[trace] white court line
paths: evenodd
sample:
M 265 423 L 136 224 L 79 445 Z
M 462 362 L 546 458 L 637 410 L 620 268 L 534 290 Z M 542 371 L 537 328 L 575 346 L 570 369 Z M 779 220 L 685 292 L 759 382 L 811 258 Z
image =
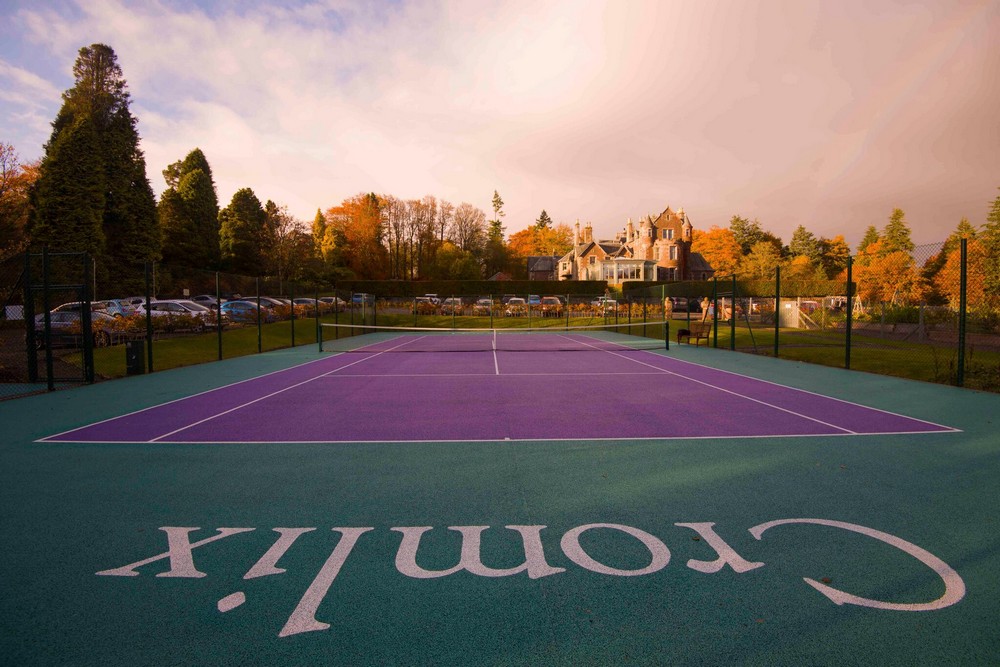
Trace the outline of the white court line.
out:
M 431 443 L 465 443 L 564 442 L 576 444 L 583 442 L 660 441 L 677 440 L 732 440 L 755 439 L 812 438 L 837 438 L 861 436 L 883 436 L 949 433 L 949 431 L 934 431 L 860 432 L 789 434 L 731 435 L 702 435 L 603 437 L 541 438 L 516 438 L 470 439 L 466 440 L 454 439 L 376 440 L 296 440 L 280 441 L 270 440 L 258 441 L 254 440 L 224 441 L 211 440 L 203 441 L 176 441 L 158 440 L 156 444 L 179 445 L 207 445 L 286 444 L 319 444 L 323 445 L 356 444 L 408 444 Z M 59 444 L 96 444 L 91 440 L 60 440 Z M 132 444 L 136 445 L 149 444 L 149 441 L 113 441 L 109 444 Z
M 231 413 L 258 402 L 293 389 L 344 369 L 369 360 L 425 337 L 410 339 L 403 343 L 363 358 L 329 372 L 310 378 L 306 380 L 226 410 L 211 416 L 192 423 L 147 441 L 149 443 L 162 441 L 162 439 L 225 415 Z
M 799 388 L 743 374 L 672 357 L 667 357 L 653 353 L 657 358 L 668 359 L 676 362 L 710 370 L 783 388 L 857 407 L 926 424 L 946 431 L 957 432 L 964 432 L 960 429 L 921 419 L 887 410 L 870 406 L 804 389 Z M 648 350 L 634 350 L 636 351 L 651 352 Z
M 331 361 L 339 355 L 317 359 L 249 378 L 167 401 L 127 413 L 88 424 L 80 427 L 76 427 L 35 441 L 36 442 L 46 442 L 61 435 L 101 424 L 152 410 L 175 403 L 225 389 L 245 383 L 255 381 L 273 375 L 286 372 L 312 364 Z M 66 440 L 60 440 L 57 442 L 73 442 Z
M 603 350 L 609 354 L 652 368 L 659 370 L 664 373 L 720 391 L 808 420 L 842 431 L 848 434 L 857 435 L 857 432 L 849 429 L 814 418 L 762 400 L 758 399 L 706 382 L 685 376 L 678 373 L 657 367 L 637 359 L 633 359 L 617 352 L 609 350 Z M 595 346 L 590 346 L 596 349 L 602 349 Z

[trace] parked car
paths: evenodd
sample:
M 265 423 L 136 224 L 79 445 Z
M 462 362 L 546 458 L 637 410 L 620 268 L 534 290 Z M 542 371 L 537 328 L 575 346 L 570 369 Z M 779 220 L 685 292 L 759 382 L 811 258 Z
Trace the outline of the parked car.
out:
M 528 309 L 528 305 L 525 299 L 520 297 L 512 297 L 507 302 L 504 314 L 508 317 L 517 317 L 526 315 Z
M 473 314 L 481 316 L 490 315 L 492 310 L 493 304 L 491 299 L 483 297 L 477 300 L 473 306 Z
M 68 302 L 53 308 L 51 312 L 71 312 L 80 313 L 83 308 L 83 302 Z M 106 310 L 106 306 L 104 302 L 98 301 L 91 301 L 91 310 L 94 311 Z
M 543 317 L 557 317 L 561 315 L 563 310 L 563 305 L 560 299 L 554 296 L 546 296 L 541 298 L 540 307 Z
M 432 301 L 429 297 L 415 297 L 413 305 L 413 314 L 437 314 L 437 304 Z
M 128 317 L 136 313 L 136 305 L 125 299 L 110 299 L 103 302 L 106 304 L 106 311 L 114 317 Z
M 150 302 L 150 313 L 154 318 L 167 317 L 181 318 L 186 317 L 192 318 L 197 324 L 196 328 L 202 330 L 215 325 L 215 313 L 210 309 L 189 300 L 176 299 L 178 300 L 159 300 Z M 145 305 L 139 308 L 139 314 L 145 315 Z
M 327 308 L 325 304 L 313 298 L 307 297 L 298 297 L 292 300 L 296 310 L 297 315 L 314 317 L 318 308 L 322 312 L 326 312 Z
M 440 304 L 440 300 L 437 294 L 433 293 L 429 293 L 424 295 L 424 296 L 428 301 L 436 306 Z
M 346 305 L 344 301 L 335 296 L 324 296 L 319 299 L 321 303 L 327 304 L 331 312 L 342 312 L 345 308 Z
M 463 304 L 461 298 L 455 297 L 450 297 L 445 299 L 441 306 L 441 315 L 461 315 L 463 311 Z
M 352 296 L 352 304 L 355 306 L 370 305 L 374 303 L 374 295 L 365 293 L 353 293 Z
M 258 320 L 257 307 L 256 303 L 248 300 L 235 300 L 222 303 L 221 310 L 224 317 L 233 322 L 256 324 Z M 277 321 L 277 317 L 273 312 L 262 305 L 260 309 L 260 321 L 266 323 Z
M 50 338 L 49 343 L 52 347 L 63 346 L 82 346 L 82 337 L 81 314 L 78 310 L 64 310 L 49 312 L 50 324 Z M 93 333 L 93 343 L 95 347 L 104 347 L 110 345 L 116 336 L 115 323 L 115 318 L 101 310 L 91 312 L 91 329 Z M 45 325 L 45 313 L 35 316 L 35 349 L 41 349 L 46 346 Z
M 605 297 L 601 297 L 592 301 L 591 305 L 605 314 L 617 312 L 618 302 L 614 299 Z
M 535 306 L 539 306 L 541 302 L 540 296 L 538 295 L 529 294 L 528 299 L 528 305 L 533 307 Z
M 206 307 L 213 308 L 219 303 L 215 295 L 206 294 L 202 294 L 191 297 L 190 300 Z M 226 299 L 222 299 L 222 303 L 225 303 Z

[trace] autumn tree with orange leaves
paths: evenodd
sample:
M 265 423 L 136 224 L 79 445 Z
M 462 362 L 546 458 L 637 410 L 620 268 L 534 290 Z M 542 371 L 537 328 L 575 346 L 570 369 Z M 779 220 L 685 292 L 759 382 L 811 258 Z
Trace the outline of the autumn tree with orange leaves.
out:
M 39 162 L 24 164 L 20 162 L 17 153 L 12 145 L 0 142 L 0 260 L 22 251 L 29 244 L 26 230 L 29 213 L 29 192 L 32 185 L 37 179 L 39 174 Z
M 325 224 L 325 236 L 321 248 L 325 257 L 334 258 L 356 278 L 367 279 L 383 279 L 387 277 L 388 253 L 383 243 L 384 233 L 382 209 L 384 201 L 374 193 L 362 193 L 345 200 L 338 206 L 332 207 L 324 213 Z
M 712 226 L 708 231 L 694 230 L 692 240 L 692 252 L 700 253 L 713 268 L 718 276 L 730 275 L 736 272 L 742 259 L 742 249 L 731 229 Z

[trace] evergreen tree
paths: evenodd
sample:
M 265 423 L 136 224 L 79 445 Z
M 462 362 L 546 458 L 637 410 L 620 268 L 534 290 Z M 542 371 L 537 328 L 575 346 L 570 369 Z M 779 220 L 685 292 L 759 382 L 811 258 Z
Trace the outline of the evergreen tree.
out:
M 313 221 L 311 231 L 316 256 L 322 256 L 322 245 L 326 230 L 326 220 L 319 208 Z
M 197 148 L 189 153 L 184 160 L 169 165 L 162 173 L 169 187 L 161 198 L 161 225 L 164 230 L 164 262 L 199 268 L 217 268 L 220 261 L 219 238 L 219 209 L 218 200 L 210 166 L 201 150 Z M 168 198 L 168 193 L 178 194 L 181 208 L 173 211 L 173 216 L 163 217 L 163 199 Z
M 820 241 L 801 224 L 795 230 L 791 238 L 789 249 L 792 256 L 804 256 L 813 262 L 819 260 L 822 254 L 822 249 Z
M 29 225 L 29 233 L 33 242 L 59 250 L 93 253 L 96 257 L 103 256 L 105 243 L 103 224 L 105 206 L 104 173 L 98 136 L 91 118 L 84 116 L 71 126 L 65 126 L 49 143 L 43 163 L 43 171 L 31 194 L 32 213 Z
M 163 192 L 157 207 L 159 220 L 163 235 L 163 260 L 166 264 L 175 265 L 188 265 L 186 259 L 196 253 L 198 249 L 193 247 L 196 237 L 186 210 L 184 201 L 175 189 L 170 187 Z
M 888 253 L 900 251 L 907 253 L 911 253 L 915 247 L 911 239 L 911 232 L 905 221 L 905 214 L 903 210 L 899 208 L 895 208 L 890 217 L 889 221 L 883 230 L 880 238 L 882 242 L 882 253 Z
M 868 247 L 880 240 L 878 232 L 874 225 L 869 225 L 858 246 L 858 254 L 865 252 Z
M 259 200 L 250 188 L 242 188 L 235 193 L 229 205 L 219 213 L 221 262 L 227 270 L 246 275 L 259 276 L 265 273 L 265 261 L 261 253 L 267 216 Z
M 494 219 L 489 221 L 485 256 L 487 276 L 491 276 L 507 267 L 507 258 L 506 245 L 504 239 L 504 229 L 501 219 L 505 214 L 502 209 L 504 202 L 495 189 L 492 201 L 494 213 Z
M 743 255 L 747 255 L 756 244 L 770 239 L 765 238 L 765 233 L 756 219 L 752 221 L 735 215 L 731 218 L 730 225 L 730 229 L 741 249 Z M 780 252 L 780 241 L 779 239 L 778 249 Z M 771 235 L 771 239 L 776 238 Z
M 538 230 L 549 228 L 552 224 L 552 220 L 545 210 L 543 209 L 539 217 L 535 222 L 535 226 Z
M 982 242 L 985 255 L 983 274 L 984 290 L 989 300 L 993 303 L 1000 303 L 1000 195 L 992 203 L 986 217 L 986 222 L 979 236 Z
M 127 86 L 114 51 L 106 45 L 96 44 L 81 49 L 73 69 L 75 85 L 63 94 L 63 104 L 55 119 L 33 198 L 32 240 L 51 244 L 63 249 L 84 249 L 94 252 L 102 278 L 113 265 L 119 277 L 123 267 L 157 259 L 160 255 L 161 241 L 154 196 L 146 174 L 145 159 L 140 149 L 135 117 L 130 113 Z M 101 215 L 99 225 L 93 224 L 96 211 Z

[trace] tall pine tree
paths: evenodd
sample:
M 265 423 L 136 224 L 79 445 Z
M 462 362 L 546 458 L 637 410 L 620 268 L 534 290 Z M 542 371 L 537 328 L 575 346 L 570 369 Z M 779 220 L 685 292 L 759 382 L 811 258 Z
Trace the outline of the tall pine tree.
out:
M 169 165 L 163 172 L 168 188 L 161 197 L 160 210 L 164 239 L 164 262 L 199 268 L 209 269 L 218 267 L 220 261 L 219 218 L 219 205 L 211 169 L 202 151 L 198 147 L 189 153 L 184 160 Z M 171 201 L 169 211 L 164 203 L 168 198 L 173 200 L 176 194 L 176 201 Z
M 80 49 L 73 71 L 76 84 L 63 94 L 63 104 L 52 124 L 53 129 L 41 166 L 41 172 L 32 197 L 33 210 L 30 228 L 33 242 L 46 244 L 56 249 L 87 250 L 94 253 L 102 283 L 108 278 L 113 267 L 120 288 L 125 268 L 160 258 L 161 241 L 154 195 L 147 177 L 144 156 L 138 145 L 137 121 L 130 111 L 127 85 L 113 49 L 103 44 L 94 44 Z
M 242 188 L 234 194 L 230 204 L 220 212 L 220 248 L 223 267 L 236 273 L 253 276 L 260 276 L 266 273 L 265 259 L 262 254 L 262 240 L 266 235 L 267 216 L 259 200 L 250 188 Z

